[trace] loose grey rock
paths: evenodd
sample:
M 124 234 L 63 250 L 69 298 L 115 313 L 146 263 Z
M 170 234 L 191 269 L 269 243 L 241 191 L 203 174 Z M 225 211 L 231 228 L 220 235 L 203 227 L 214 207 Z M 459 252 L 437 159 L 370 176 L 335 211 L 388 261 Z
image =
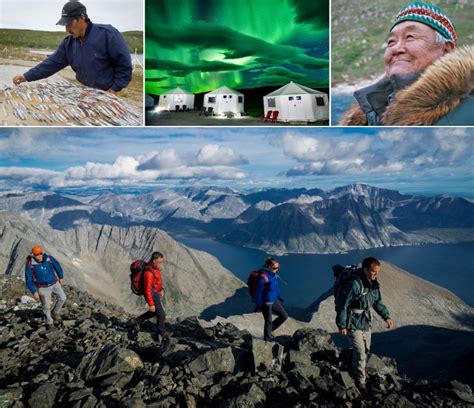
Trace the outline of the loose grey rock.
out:
M 233 372 L 235 368 L 235 361 L 231 346 L 225 348 L 221 348 L 209 351 L 201 355 L 191 362 L 188 366 L 192 373 L 200 373 L 205 372 L 211 375 L 220 372 Z
M 58 390 L 58 386 L 53 383 L 48 383 L 39 386 L 31 395 L 28 401 L 31 407 L 53 407 Z
M 262 340 L 253 338 L 252 341 L 252 346 L 253 366 L 255 371 L 266 368 L 269 369 L 278 369 L 281 367 L 283 358 L 283 348 L 280 344 L 272 342 L 266 342 Z
M 97 352 L 90 353 L 83 358 L 76 371 L 81 374 L 84 379 L 89 380 L 106 376 L 112 374 L 131 372 L 138 368 L 143 368 L 143 363 L 138 354 L 131 350 L 118 347 L 114 345 L 106 345 Z

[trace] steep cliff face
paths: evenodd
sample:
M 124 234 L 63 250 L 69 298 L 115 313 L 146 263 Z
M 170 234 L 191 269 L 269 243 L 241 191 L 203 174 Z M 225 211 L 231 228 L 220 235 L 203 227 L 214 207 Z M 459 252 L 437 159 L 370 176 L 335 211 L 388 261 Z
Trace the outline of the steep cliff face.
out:
M 147 259 L 153 251 L 158 250 L 164 254 L 166 261 L 162 273 L 166 294 L 164 301 L 168 315 L 174 316 L 187 316 L 199 314 L 211 306 L 224 303 L 226 299 L 234 297 L 241 300 L 243 307 L 250 307 L 246 294 L 242 291 L 243 283 L 221 265 L 216 258 L 206 253 L 188 248 L 178 243 L 163 231 L 154 228 L 140 227 L 123 228 L 107 225 L 90 225 L 67 231 L 56 231 L 46 227 L 40 226 L 15 216 L 2 213 L 0 217 L 0 270 L 7 275 L 23 275 L 25 259 L 33 245 L 41 244 L 46 252 L 51 254 L 59 260 L 65 270 L 65 280 L 78 288 L 86 290 L 96 297 L 113 302 L 130 311 L 143 310 L 143 298 L 133 295 L 130 290 L 129 267 L 132 260 L 139 258 Z
M 224 240 L 244 246 L 260 248 L 268 251 L 280 253 L 288 252 L 295 253 L 327 253 L 357 249 L 364 249 L 376 247 L 395 245 L 406 245 L 414 241 L 411 237 L 395 227 L 378 211 L 368 206 L 364 199 L 345 198 L 337 200 L 316 201 L 310 204 L 303 204 L 287 203 L 274 207 L 247 223 L 238 225 L 235 229 L 221 236 Z

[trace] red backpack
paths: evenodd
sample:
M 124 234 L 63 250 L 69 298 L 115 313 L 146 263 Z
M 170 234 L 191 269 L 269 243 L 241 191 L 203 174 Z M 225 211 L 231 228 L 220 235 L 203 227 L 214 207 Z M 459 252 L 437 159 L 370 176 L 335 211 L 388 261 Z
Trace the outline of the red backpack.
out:
M 131 263 L 130 267 L 130 271 L 131 289 L 133 293 L 140 296 L 144 294 L 143 279 L 143 274 L 145 270 L 146 266 L 146 262 L 141 259 L 138 259 Z
M 255 296 L 259 279 L 263 277 L 267 284 L 269 280 L 267 276 L 263 271 L 259 270 L 250 272 L 248 277 L 247 282 L 249 293 L 252 299 L 255 299 Z

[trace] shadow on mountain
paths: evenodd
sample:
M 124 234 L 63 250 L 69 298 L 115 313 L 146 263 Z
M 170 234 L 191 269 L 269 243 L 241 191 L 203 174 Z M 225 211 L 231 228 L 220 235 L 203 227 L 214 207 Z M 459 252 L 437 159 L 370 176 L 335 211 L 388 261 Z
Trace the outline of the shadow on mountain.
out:
M 474 387 L 474 372 L 471 367 L 474 360 L 474 332 L 457 330 L 421 325 L 413 326 L 406 326 L 381 333 L 374 333 L 372 337 L 372 344 L 371 351 L 376 354 L 391 357 L 396 359 L 399 373 L 405 374 L 414 379 L 425 379 L 442 383 L 455 379 Z M 332 338 L 339 347 L 350 347 L 347 339 L 338 334 L 332 334 Z
M 191 232 L 196 236 L 204 236 L 202 237 L 216 236 L 229 229 L 229 228 L 234 219 L 214 219 L 207 223 L 198 220 L 181 218 L 173 218 L 170 216 L 159 222 L 159 227 L 166 230 L 170 235 L 183 234 L 187 235 Z
M 316 313 L 319 309 L 320 304 L 329 297 L 333 295 L 334 291 L 333 287 L 331 287 L 306 308 L 301 311 L 301 312 L 295 317 L 304 322 L 310 322 L 312 318 L 314 313 Z
M 474 314 L 470 313 L 464 313 L 460 314 L 454 315 L 454 318 L 461 324 L 474 330 Z
M 233 315 L 240 315 L 253 312 L 255 307 L 250 298 L 248 292 L 247 288 L 244 287 L 237 290 L 232 296 L 228 298 L 223 302 L 211 306 L 204 310 L 199 317 L 206 320 L 211 320 L 219 316 L 226 318 Z
M 49 223 L 53 229 L 62 230 L 66 230 L 75 228 L 85 222 L 101 225 L 108 225 L 122 227 L 138 226 L 140 223 L 130 221 L 123 217 L 113 216 L 101 210 L 95 210 L 91 212 L 84 210 L 73 210 L 69 211 L 64 211 L 56 214 L 51 217 Z

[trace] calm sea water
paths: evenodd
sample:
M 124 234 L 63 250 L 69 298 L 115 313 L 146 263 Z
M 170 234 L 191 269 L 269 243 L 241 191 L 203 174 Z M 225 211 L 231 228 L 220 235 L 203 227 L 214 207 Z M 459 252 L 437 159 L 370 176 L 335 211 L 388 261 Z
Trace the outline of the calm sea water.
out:
M 331 94 L 331 119 L 332 125 L 337 125 L 344 112 L 348 109 L 355 100 L 352 94 L 344 94 Z
M 368 250 L 352 251 L 346 254 L 315 255 L 309 254 L 294 254 L 278 257 L 280 261 L 281 289 L 287 305 L 297 307 L 306 307 L 331 287 L 334 281 L 331 268 L 335 264 L 351 264 L 358 263 L 365 257 L 370 255 L 391 263 L 419 277 L 446 288 L 454 293 L 469 305 L 474 307 L 474 242 L 457 244 L 433 244 L 417 246 L 380 248 Z M 254 270 L 260 267 L 266 254 L 262 251 L 230 245 L 205 238 L 174 237 L 179 241 L 190 247 L 207 252 L 217 257 L 224 267 L 233 272 L 236 276 L 245 281 L 250 271 Z

